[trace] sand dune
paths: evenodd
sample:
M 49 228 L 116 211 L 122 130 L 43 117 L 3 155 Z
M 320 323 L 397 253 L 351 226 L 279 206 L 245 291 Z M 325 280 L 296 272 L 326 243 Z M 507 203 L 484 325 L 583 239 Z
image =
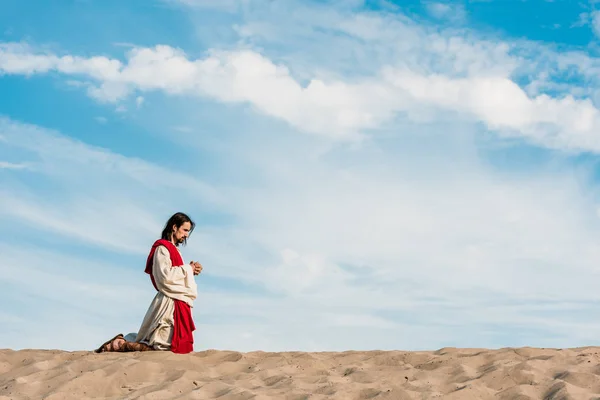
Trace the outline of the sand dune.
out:
M 92 398 L 115 399 L 290 399 L 450 399 L 600 399 L 600 348 L 552 349 L 520 348 L 495 350 L 446 348 L 433 352 L 376 351 L 361 352 L 321 353 L 286 352 L 278 353 L 255 352 L 247 353 L 209 350 L 188 355 L 176 355 L 168 352 L 118 353 L 95 354 L 90 352 L 68 352 L 49 350 L 0 350 L 0 399 L 79 399 Z

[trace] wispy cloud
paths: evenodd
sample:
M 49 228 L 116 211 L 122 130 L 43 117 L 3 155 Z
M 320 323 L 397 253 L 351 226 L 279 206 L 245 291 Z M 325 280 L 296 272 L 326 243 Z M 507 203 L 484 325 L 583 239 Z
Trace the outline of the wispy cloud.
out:
M 2 304 L 12 304 L 0 318 L 9 322 L 10 328 L 0 333 L 0 347 L 17 349 L 30 348 L 77 350 L 91 350 L 104 341 L 106 336 L 125 330 L 135 330 L 146 307 L 145 303 L 152 295 L 141 267 L 132 263 L 113 264 L 101 261 L 103 257 L 95 258 L 89 254 L 82 256 L 74 256 L 55 248 L 45 249 L 38 244 L 13 247 L 3 244 L 0 248 L 4 258 L 0 262 L 1 282 L 4 287 L 17 288 L 19 290 L 5 290 L 0 296 Z M 25 309 L 27 318 L 19 318 Z M 123 304 L 129 305 L 124 309 Z
M 0 161 L 0 169 L 19 170 L 23 169 L 27 169 L 29 168 L 28 164 L 24 163 L 15 163 L 3 161 Z
M 597 37 L 600 37 L 600 11 L 594 10 L 596 11 L 594 11 L 590 13 L 589 22 L 594 33 Z
M 143 96 L 138 96 L 136 99 L 136 106 L 138 109 L 141 108 L 145 100 Z
M 42 175 L 46 181 L 53 182 L 56 188 L 32 185 L 3 186 L 0 190 L 2 192 L 0 217 L 7 219 L 18 219 L 38 228 L 65 235 L 77 240 L 108 247 L 115 250 L 130 252 L 145 252 L 145 243 L 150 240 L 163 222 L 158 220 L 153 212 L 162 209 L 161 190 L 185 189 L 189 196 L 197 195 L 203 204 L 215 204 L 219 195 L 213 188 L 187 175 L 167 170 L 139 159 L 125 157 L 107 150 L 90 146 L 51 130 L 2 118 L 0 122 L 0 130 L 6 151 L 13 153 L 21 151 L 31 159 L 30 170 Z M 136 221 L 130 229 L 124 230 L 121 223 L 130 220 Z M 73 192 L 72 187 L 79 187 Z
M 463 5 L 459 4 L 452 3 L 430 2 L 426 2 L 426 7 L 429 13 L 435 18 L 441 20 L 447 20 L 453 22 L 464 22 L 466 19 L 466 12 Z
M 163 0 L 165 3 L 176 4 L 202 9 L 203 8 L 213 9 L 232 12 L 243 6 L 246 1 L 244 0 Z

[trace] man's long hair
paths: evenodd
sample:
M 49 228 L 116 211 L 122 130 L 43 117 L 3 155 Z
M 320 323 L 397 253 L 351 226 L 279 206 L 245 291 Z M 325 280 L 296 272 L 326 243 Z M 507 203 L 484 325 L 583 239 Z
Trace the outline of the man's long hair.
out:
M 177 212 L 170 217 L 165 226 L 160 237 L 165 240 L 171 241 L 173 234 L 173 227 L 174 225 L 177 229 L 182 226 L 185 222 L 189 222 L 191 224 L 191 228 L 189 234 L 193 232 L 195 224 L 187 214 L 181 212 Z M 183 244 L 187 244 L 187 238 L 185 238 Z

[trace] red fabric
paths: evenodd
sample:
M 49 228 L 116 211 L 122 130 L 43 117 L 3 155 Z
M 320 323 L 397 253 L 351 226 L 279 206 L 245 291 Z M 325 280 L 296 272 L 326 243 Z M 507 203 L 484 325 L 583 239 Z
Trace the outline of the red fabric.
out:
M 191 307 L 186 303 L 179 300 L 174 300 L 175 304 L 174 317 L 174 325 L 172 342 L 171 347 L 172 352 L 180 354 L 186 354 L 192 352 L 194 340 L 192 332 L 195 330 L 195 325 L 192 318 Z
M 174 313 L 174 323 L 173 336 L 171 346 L 171 351 L 175 353 L 186 354 L 193 351 L 193 332 L 196 328 L 192 318 L 191 307 L 186 303 L 182 301 L 174 299 L 175 306 Z M 179 252 L 173 243 L 163 239 L 158 239 L 153 245 L 148 256 L 146 264 L 145 273 L 149 274 L 153 285 L 158 292 L 158 289 L 152 273 L 153 259 L 156 248 L 161 245 L 165 246 L 168 250 L 170 255 L 172 267 L 181 267 L 184 263 L 182 258 Z

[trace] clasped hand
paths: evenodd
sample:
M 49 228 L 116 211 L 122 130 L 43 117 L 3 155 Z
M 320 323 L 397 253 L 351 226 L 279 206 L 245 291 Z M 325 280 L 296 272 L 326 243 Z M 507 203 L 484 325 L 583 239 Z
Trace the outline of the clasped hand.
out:
M 194 275 L 199 275 L 201 272 L 203 268 L 201 264 L 199 262 L 191 261 L 190 264 L 192 266 L 194 273 Z

